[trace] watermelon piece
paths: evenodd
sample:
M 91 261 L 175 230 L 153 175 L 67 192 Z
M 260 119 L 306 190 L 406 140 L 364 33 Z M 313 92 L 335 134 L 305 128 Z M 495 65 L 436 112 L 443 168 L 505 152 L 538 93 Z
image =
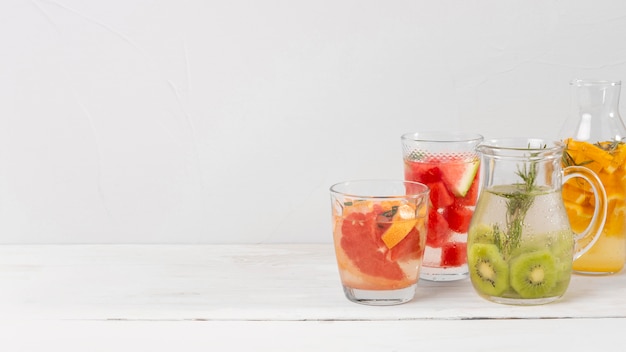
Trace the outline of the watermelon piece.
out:
M 448 241 L 452 233 L 446 220 L 437 210 L 431 208 L 429 212 L 428 221 L 428 229 L 426 243 L 427 246 L 437 248 L 441 247 L 444 243 Z
M 473 214 L 472 210 L 462 205 L 453 205 L 444 209 L 443 214 L 444 218 L 446 219 L 450 229 L 458 233 L 467 233 L 471 220 Z
M 446 244 L 442 247 L 441 256 L 441 266 L 446 267 L 457 267 L 462 265 L 467 262 L 467 255 L 466 251 L 467 247 L 467 244 L 462 242 L 451 242 Z
M 479 169 L 480 161 L 477 159 L 469 161 L 465 161 L 461 160 L 442 163 L 439 167 L 441 171 L 441 176 L 442 180 L 451 193 L 458 197 L 465 197 L 476 177 Z
M 454 203 L 455 199 L 454 195 L 449 192 L 448 189 L 443 182 L 438 182 L 434 183 L 430 183 L 426 185 L 430 188 L 430 199 L 433 207 L 436 209 L 448 207 Z
M 467 193 L 464 197 L 459 197 L 455 199 L 455 203 L 459 205 L 471 206 L 475 206 L 477 202 L 479 190 L 480 179 L 479 175 L 477 175 L 471 185 Z
M 430 183 L 434 182 L 441 181 L 441 177 L 442 175 L 441 171 L 437 166 L 433 167 L 429 164 L 425 164 L 425 169 L 427 169 L 419 174 L 422 180 L 421 182 L 426 183 Z
M 438 167 L 438 164 L 434 164 L 429 162 L 419 162 L 405 161 L 405 179 L 407 180 L 424 183 L 429 183 L 434 182 L 441 181 L 441 171 Z

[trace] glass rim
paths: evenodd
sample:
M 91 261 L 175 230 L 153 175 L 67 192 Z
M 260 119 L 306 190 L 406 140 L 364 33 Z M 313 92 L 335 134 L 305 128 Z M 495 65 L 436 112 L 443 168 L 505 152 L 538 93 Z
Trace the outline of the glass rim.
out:
M 398 179 L 357 179 L 353 180 L 349 180 L 336 183 L 330 186 L 329 191 L 333 194 L 356 198 L 367 199 L 399 199 L 416 198 L 428 196 L 430 192 L 430 188 L 425 184 L 423 183 Z M 365 192 L 351 192 L 337 189 L 342 186 L 346 186 L 349 184 L 360 184 L 364 185 L 368 183 L 375 184 L 383 184 L 410 185 L 418 187 L 420 188 L 413 193 L 395 194 L 390 193 L 388 194 L 365 194 Z
M 604 85 L 617 86 L 621 86 L 621 80 L 613 80 L 591 79 L 572 79 L 574 80 L 570 81 L 570 85 L 575 86 L 599 86 Z
M 566 146 L 564 142 L 556 140 L 548 140 L 541 138 L 514 138 L 507 138 L 491 139 L 482 143 L 477 147 L 477 151 L 492 158 L 519 159 L 525 160 L 529 158 L 533 160 L 560 158 L 564 151 Z
M 479 147 L 485 147 L 493 149 L 529 151 L 544 151 L 560 149 L 565 147 L 565 143 L 557 140 L 548 140 L 543 138 L 523 137 L 512 137 L 510 138 L 496 138 L 487 140 L 480 144 Z M 523 146 L 525 143 L 526 147 Z
M 481 142 L 484 140 L 484 136 L 477 133 L 458 131 L 430 130 L 424 130 L 426 131 L 421 131 L 405 133 L 400 136 L 403 141 L 420 142 L 443 143 L 458 142 Z

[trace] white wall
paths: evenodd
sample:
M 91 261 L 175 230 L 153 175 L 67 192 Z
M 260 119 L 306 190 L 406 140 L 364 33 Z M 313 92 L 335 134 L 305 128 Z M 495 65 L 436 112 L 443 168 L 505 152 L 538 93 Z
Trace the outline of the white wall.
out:
M 356 178 L 402 178 L 400 134 L 421 129 L 455 128 L 481 133 L 488 137 L 538 135 L 555 137 L 569 107 L 569 81 L 574 78 L 626 79 L 626 3 L 622 1 L 413 1 L 333 0 L 300 1 L 254 0 L 217 1 L 133 0 L 95 1 L 71 0 L 3 0 L 0 7 L 0 243 L 331 242 L 328 187 L 334 182 Z

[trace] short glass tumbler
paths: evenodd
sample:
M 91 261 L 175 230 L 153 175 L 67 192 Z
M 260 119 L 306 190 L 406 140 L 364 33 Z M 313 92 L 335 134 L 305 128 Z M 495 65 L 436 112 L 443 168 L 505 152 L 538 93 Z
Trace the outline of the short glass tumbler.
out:
M 398 180 L 358 180 L 338 183 L 330 187 L 334 244 L 339 273 L 345 295 L 352 302 L 370 305 L 393 305 L 408 302 L 414 298 L 424 251 L 426 237 L 429 188 L 423 184 Z

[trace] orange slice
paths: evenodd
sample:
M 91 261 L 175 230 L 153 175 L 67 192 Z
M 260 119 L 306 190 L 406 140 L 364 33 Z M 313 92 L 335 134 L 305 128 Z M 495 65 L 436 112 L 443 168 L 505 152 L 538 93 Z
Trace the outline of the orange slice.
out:
M 605 236 L 613 236 L 622 237 L 624 232 L 624 214 L 622 209 L 620 213 L 609 220 L 605 224 L 603 232 Z
M 608 172 L 610 170 L 614 171 L 613 166 L 612 168 L 613 157 L 610 153 L 597 146 L 587 142 L 579 141 L 568 139 L 567 142 L 567 151 L 577 164 L 582 164 L 593 171 L 599 173 L 604 169 Z
M 415 209 L 410 205 L 406 204 L 399 207 L 397 212 L 392 219 L 392 225 L 385 231 L 381 237 L 387 248 L 391 249 L 404 239 L 415 226 L 419 220 L 415 218 Z
M 564 201 L 574 203 L 579 205 L 583 203 L 587 197 L 585 190 L 569 182 L 564 184 L 562 190 L 562 194 Z
M 567 202 L 565 202 L 566 211 L 570 221 L 570 225 L 573 231 L 579 233 L 585 230 L 593 216 L 593 208 L 588 206 L 582 206 L 578 204 Z
M 622 143 L 616 146 L 609 145 L 613 142 L 604 142 L 600 144 L 602 144 L 605 148 L 610 147 L 615 148 L 611 152 L 604 150 L 610 157 L 609 165 L 604 166 L 604 170 L 609 174 L 614 173 L 619 167 L 623 165 L 626 158 L 626 144 Z
M 589 206 L 585 206 L 569 202 L 564 202 L 566 210 L 568 214 L 569 215 L 579 217 L 583 217 L 589 219 L 593 217 L 594 208 Z
M 390 200 L 388 201 L 383 201 L 379 203 L 383 212 L 385 212 L 393 209 L 393 207 L 399 207 L 402 205 L 401 201 L 397 200 L 392 201 Z

